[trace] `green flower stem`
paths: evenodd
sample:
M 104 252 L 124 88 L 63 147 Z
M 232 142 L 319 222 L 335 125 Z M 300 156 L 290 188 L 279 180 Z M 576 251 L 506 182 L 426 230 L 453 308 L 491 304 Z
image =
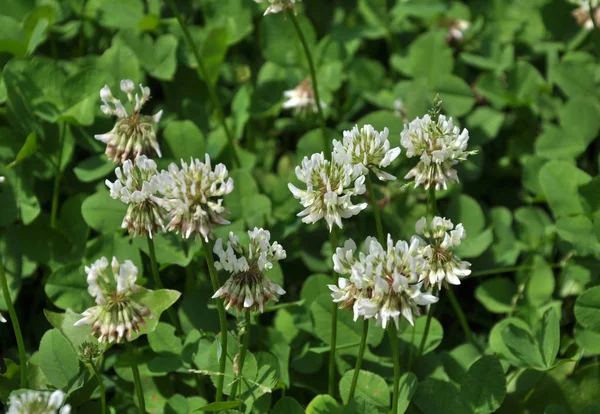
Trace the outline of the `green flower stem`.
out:
M 426 215 L 428 220 L 430 220 L 437 214 L 436 201 L 435 186 L 430 186 L 427 192 L 427 211 Z
M 184 21 L 183 20 L 174 0 L 167 0 L 172 13 L 176 18 L 182 30 L 184 37 L 194 56 L 197 64 L 197 71 L 200 78 L 204 80 L 208 90 L 209 96 L 213 103 L 218 114 L 219 120 L 224 130 L 233 154 L 233 164 L 235 168 L 241 166 L 241 162 L 235 146 L 233 134 L 227 124 L 224 112 L 214 87 L 208 79 L 207 72 L 203 60 L 197 47 Z
M 375 196 L 374 187 L 370 176 L 371 175 L 370 171 L 366 175 L 366 185 L 370 196 L 370 200 L 373 208 L 375 218 L 376 226 L 379 242 L 383 245 L 385 245 L 385 237 L 382 224 L 381 215 L 377 201 Z
M 57 164 L 56 173 L 54 180 L 52 201 L 51 208 L 50 224 L 51 228 L 55 228 L 58 212 L 59 203 L 60 183 L 62 176 L 61 167 L 63 154 L 64 150 L 64 146 L 66 131 L 66 125 L 58 124 L 59 132 L 59 152 Z
M 427 338 L 429 332 L 435 304 L 431 304 L 428 311 L 427 315 L 426 324 L 417 355 L 417 359 L 421 356 L 422 356 Z M 435 295 L 435 292 L 431 293 Z M 410 366 L 409 369 L 411 368 Z M 434 290 L 435 291 L 435 287 Z
M 331 145 L 328 136 L 327 128 L 319 94 L 315 65 L 311 54 L 310 49 L 305 37 L 294 13 L 289 13 L 290 18 L 298 35 L 300 41 L 304 49 L 309 67 L 312 83 L 312 87 L 314 92 L 315 102 L 322 132 L 322 137 L 325 150 L 325 156 L 329 159 L 331 152 Z
M 483 351 L 482 347 L 478 343 L 474 341 L 471 330 L 468 324 L 466 316 L 463 311 L 452 289 L 450 288 L 445 291 L 455 312 L 458 318 L 465 336 L 466 340 L 470 343 L 474 345 L 481 351 Z
M 331 335 L 330 338 L 330 349 L 328 377 L 328 393 L 335 399 L 335 373 L 336 369 L 335 364 L 335 356 L 337 336 L 337 303 L 333 302 L 332 303 Z M 336 231 L 333 227 L 330 233 L 330 241 L 332 248 L 334 252 L 338 244 Z
M 128 341 L 126 341 L 125 344 L 130 357 L 130 361 L 134 379 L 135 388 L 139 406 L 139 414 L 146 414 L 144 394 L 139 371 L 135 355 L 135 351 L 132 344 Z
M 217 378 L 217 387 L 216 402 L 220 402 L 223 397 L 223 387 L 227 356 L 227 334 L 228 336 L 226 316 L 223 300 L 220 297 L 216 299 L 220 325 L 221 345 L 221 353 L 219 361 L 219 375 Z M 220 286 L 215 267 L 211 243 L 203 240 L 203 245 L 204 253 L 210 276 L 213 289 L 216 293 Z
M 251 315 L 249 311 L 244 312 L 245 316 L 245 330 L 244 337 L 242 345 L 239 356 L 238 364 L 238 373 L 234 382 L 232 386 L 232 390 L 230 396 L 230 400 L 235 400 L 237 394 L 238 386 L 241 380 L 246 353 L 249 345 L 250 332 L 251 324 Z
M 435 186 L 430 186 L 427 192 L 427 206 L 426 215 L 428 220 L 431 221 L 437 212 L 436 205 L 436 199 Z M 430 328 L 432 316 L 433 316 L 434 304 L 431 304 L 428 310 L 425 328 L 421 341 L 417 355 L 417 359 L 422 355 L 426 342 Z M 432 293 L 434 295 L 436 295 L 436 289 L 434 286 Z M 409 364 L 409 370 L 411 367 Z
M 92 368 L 95 378 L 97 379 L 100 390 L 101 396 L 101 413 L 103 414 L 107 414 L 106 407 L 106 389 L 99 371 L 94 362 L 90 360 L 90 364 Z
M 400 357 L 397 334 L 397 330 L 394 321 L 391 321 L 388 329 L 388 333 L 391 349 L 392 347 L 393 365 L 394 379 L 393 386 L 392 407 L 391 414 L 397 414 L 398 408 L 399 387 L 400 375 Z
M 154 244 L 153 239 L 149 236 L 147 236 L 147 239 L 151 264 L 153 278 L 156 285 L 158 289 L 164 289 L 164 286 L 161 281 L 158 269 Z M 182 328 L 178 320 L 175 312 L 173 308 L 169 307 L 167 310 L 167 313 L 171 322 L 177 330 L 178 332 L 182 332 Z
M 368 327 L 369 329 L 368 319 L 364 319 L 361 340 L 354 372 L 349 393 L 348 401 L 352 401 L 354 397 L 357 383 L 358 377 L 362 363 L 363 358 L 366 347 L 366 342 L 368 334 Z
M 18 318 L 11 299 L 4 267 L 0 256 L 0 283 L 4 297 L 4 299 L 8 309 L 9 315 L 17 343 L 20 363 L 20 388 L 27 388 L 26 366 L 27 362 L 24 343 Z

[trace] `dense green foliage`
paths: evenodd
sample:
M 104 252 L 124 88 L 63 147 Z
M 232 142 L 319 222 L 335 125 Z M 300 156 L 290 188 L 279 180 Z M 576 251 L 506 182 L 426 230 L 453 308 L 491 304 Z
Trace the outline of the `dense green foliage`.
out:
M 81 312 L 93 305 L 83 268 L 102 256 L 131 260 L 139 269 L 139 283 L 150 290 L 140 294 L 155 314 L 134 344 L 148 412 L 187 414 L 204 407 L 246 413 L 387 413 L 392 397 L 392 350 L 383 330 L 371 322 L 355 398 L 349 402 L 349 390 L 362 332 L 362 320 L 353 323 L 351 309 L 338 310 L 335 397 L 327 395 L 331 319 L 332 247 L 324 223 L 304 225 L 296 215 L 302 209 L 288 188 L 303 157 L 324 150 L 318 113 L 283 110 L 284 93 L 310 77 L 309 65 L 289 13 L 263 16 L 266 5 L 249 0 L 176 0 L 207 72 L 199 78 L 195 56 L 166 0 L 1 0 L 0 9 L 0 175 L 0 254 L 23 334 L 28 364 L 20 368 L 17 344 L 3 295 L 0 304 L 8 323 L 0 325 L 0 402 L 21 388 L 20 373 L 25 369 L 27 389 L 63 389 L 74 412 L 100 413 L 100 389 L 92 366 L 81 359 L 81 345 L 94 339 L 87 328 L 73 327 Z M 392 146 L 398 146 L 404 124 L 426 113 L 439 93 L 443 112 L 470 131 L 469 149 L 479 151 L 457 167 L 461 182 L 437 193 L 439 214 L 465 226 L 468 237 L 456 251 L 474 272 L 453 290 L 474 334 L 469 343 L 446 295 L 440 295 L 422 357 L 417 356 L 427 317 L 418 318 L 413 328 L 403 319 L 398 332 L 402 371 L 397 411 L 420 413 L 600 413 L 600 261 L 600 154 L 596 139 L 600 128 L 599 60 L 600 32 L 580 28 L 570 12 L 576 7 L 564 0 L 303 0 L 296 17 L 313 56 L 330 141 L 357 124 L 389 129 Z M 279 303 L 252 315 L 251 334 L 237 400 L 213 405 L 219 368 L 219 321 L 201 240 L 186 240 L 172 233 L 155 235 L 156 256 L 165 290 L 154 290 L 147 241 L 120 229 L 127 205 L 111 198 L 103 180 L 114 180 L 115 165 L 104 154 L 105 145 L 93 137 L 111 130 L 114 120 L 101 113 L 99 91 L 106 83 L 116 92 L 121 78 L 148 85 L 153 95 L 143 113 L 165 110 L 157 131 L 163 157 L 155 159 L 160 169 L 181 158 L 211 158 L 228 166 L 236 190 L 223 198 L 232 224 L 215 229 L 216 238 L 262 226 L 287 250 L 287 257 L 267 275 L 287 291 Z M 404 176 L 416 162 L 402 154 L 388 170 L 399 180 L 375 185 L 385 231 L 397 239 L 410 239 L 417 220 L 426 213 L 426 191 L 405 184 Z M 111 412 L 137 412 L 131 356 L 123 345 L 110 345 L 97 363 Z M 229 310 L 225 396 L 231 393 L 235 357 L 241 345 L 244 316 Z M 372 206 L 345 222 L 338 241 L 376 236 Z M 214 85 L 242 164 L 238 167 L 210 91 Z M 457 18 L 471 22 L 462 40 L 448 41 L 448 29 Z M 165 312 L 171 304 L 181 327 L 180 332 Z

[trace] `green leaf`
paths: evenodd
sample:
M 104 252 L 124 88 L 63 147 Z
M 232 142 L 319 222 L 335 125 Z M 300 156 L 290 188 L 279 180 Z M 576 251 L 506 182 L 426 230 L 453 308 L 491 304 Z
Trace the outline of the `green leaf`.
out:
M 49 323 L 63 334 L 71 344 L 75 350 L 78 350 L 81 345 L 85 342 L 97 342 L 97 339 L 91 335 L 91 331 L 92 327 L 88 325 L 79 326 L 75 326 L 75 322 L 81 319 L 81 315 L 77 314 L 68 308 L 65 313 L 58 313 L 47 310 L 44 310 L 44 314 Z
M 532 306 L 537 307 L 545 304 L 551 300 L 555 287 L 555 278 L 552 269 L 542 256 L 535 256 L 530 265 L 534 268 L 529 271 L 528 280 L 525 289 L 525 294 L 528 301 Z
M 276 16 L 269 16 L 260 20 L 260 28 L 259 32 L 261 40 L 262 53 L 267 60 L 284 67 L 295 66 L 307 67 L 306 62 L 306 55 L 292 23 L 283 19 L 275 18 L 270 18 Z M 310 49 L 314 48 L 316 41 L 316 37 L 315 30 L 310 21 L 304 14 L 299 14 L 297 18 L 298 23 L 305 37 Z
M 545 365 L 540 351 L 530 330 L 519 327 L 513 324 L 509 324 L 502 332 L 502 337 L 506 346 L 516 358 L 517 358 L 523 363 L 537 369 L 544 369 Z
M 495 313 L 507 313 L 511 311 L 512 307 L 512 301 L 517 291 L 516 285 L 510 279 L 498 277 L 491 279 L 485 281 L 478 286 L 475 291 L 475 296 L 480 303 L 490 312 Z
M 334 398 L 328 395 L 316 395 L 306 408 L 306 414 L 341 414 L 342 412 L 339 405 Z
M 411 372 L 406 372 L 408 373 L 403 374 L 399 382 L 398 409 L 399 414 L 406 412 L 413 397 L 417 389 L 418 381 L 416 375 Z
M 600 333 L 600 285 L 586 290 L 578 297 L 575 305 L 574 312 L 578 323 L 584 328 L 593 332 Z
M 350 353 L 356 355 L 362 334 L 362 323 L 353 321 L 352 312 L 347 310 L 341 310 L 337 312 L 338 317 L 337 328 L 337 346 L 351 345 L 354 344 L 357 346 L 339 351 L 339 353 Z M 333 302 L 329 293 L 325 293 L 318 296 L 311 305 L 310 308 L 314 321 L 314 327 L 316 335 L 326 344 L 330 343 L 331 318 Z M 367 338 L 368 345 L 376 346 L 381 342 L 383 335 L 383 330 L 379 329 L 370 329 Z
M 271 412 L 271 414 L 304 414 L 305 412 L 303 407 L 294 398 L 286 396 L 278 400 Z
M 589 175 L 571 164 L 563 161 L 550 161 L 543 166 L 539 173 L 540 183 L 546 198 L 555 217 L 559 217 L 571 215 L 583 214 L 584 210 L 578 196 L 578 190 L 579 186 L 588 183 L 591 179 Z
M 416 352 L 424 336 L 427 316 L 423 315 L 416 319 L 414 327 L 412 326 L 403 319 L 403 320 L 400 326 L 400 332 L 399 336 L 402 341 L 401 343 L 401 347 L 414 347 L 414 352 Z M 432 317 L 430 326 L 424 347 L 422 355 L 424 355 L 436 349 L 442 341 L 444 334 L 443 328 L 439 321 L 434 317 Z
M 457 76 L 448 74 L 441 76 L 433 90 L 440 94 L 444 111 L 450 115 L 455 117 L 466 115 L 472 108 L 475 104 L 476 100 L 472 89 L 463 79 Z
M 78 179 L 83 182 L 92 182 L 103 178 L 115 170 L 115 164 L 108 160 L 105 155 L 94 155 L 80 162 L 74 167 L 73 172 Z
M 489 355 L 482 357 L 472 365 L 463 381 L 461 385 L 461 395 L 470 406 L 475 413 L 484 414 L 495 412 L 501 406 L 506 394 L 506 382 L 503 369 L 497 357 Z
M 175 327 L 163 322 L 159 322 L 159 323 L 154 331 L 148 334 L 148 341 L 152 350 L 158 354 L 163 353 L 168 353 L 176 355 L 180 355 L 182 351 L 183 347 L 181 339 L 175 334 Z
M 181 295 L 179 291 L 165 289 L 155 290 L 149 290 L 141 288 L 143 289 L 132 296 L 132 300 L 136 300 L 148 306 L 153 316 L 151 319 L 147 318 L 144 319 L 146 326 L 137 333 L 133 333 L 131 341 L 133 341 L 142 335 L 151 333 L 155 330 L 159 322 L 161 315 L 178 300 Z
M 437 414 L 441 413 L 448 414 L 467 414 L 472 412 L 467 402 L 461 394 L 451 383 L 435 379 L 428 379 L 419 383 L 415 394 L 412 401 L 424 414 Z
M 209 412 L 218 412 L 230 409 L 239 407 L 243 401 L 236 400 L 234 401 L 216 402 L 208 404 L 194 411 L 196 412 L 198 411 Z
M 31 132 L 26 138 L 21 148 L 15 158 L 14 161 L 9 164 L 11 168 L 15 166 L 22 161 L 29 157 L 36 152 L 37 146 L 37 135 L 35 132 Z
M 85 221 L 90 227 L 102 233 L 114 231 L 120 229 L 127 210 L 127 205 L 118 200 L 112 199 L 108 191 L 104 190 L 100 190 L 85 199 L 82 205 L 82 214 Z
M 226 27 L 228 36 L 227 35 L 228 45 L 231 46 L 239 42 L 252 33 L 253 28 L 252 11 L 251 4 L 244 0 L 231 0 L 225 3 L 219 0 L 208 0 L 203 5 L 203 13 L 206 17 L 206 22 L 208 25 Z
M 384 406 L 386 407 L 390 405 L 390 392 L 384 379 L 378 375 L 364 370 L 360 370 L 358 377 L 355 396 L 364 398 L 368 402 L 378 406 Z M 348 404 L 351 384 L 354 370 L 350 370 L 343 375 L 339 383 L 340 395 L 344 404 Z
M 135 0 L 105 0 L 100 3 L 99 14 L 100 16 L 99 23 L 103 26 L 107 28 L 121 29 L 126 28 L 135 28 L 144 16 L 144 5 Z
M 549 369 L 553 366 L 560 347 L 560 329 L 559 318 L 554 308 L 550 308 L 543 314 L 541 330 L 538 335 L 538 339 L 540 346 L 541 354 L 546 368 Z
M 448 216 L 452 219 L 454 223 L 463 223 L 467 237 L 455 250 L 456 254 L 461 257 L 468 258 L 477 257 L 483 253 L 491 244 L 493 240 L 492 228 L 484 229 L 485 225 L 485 216 L 482 209 L 477 201 L 471 197 L 465 195 L 461 195 L 453 199 L 448 209 Z
M 88 286 L 83 266 L 79 263 L 71 263 L 59 269 L 51 274 L 44 287 L 46 293 L 54 305 L 61 309 L 71 309 L 75 311 L 80 312 L 94 305 L 94 300 L 87 292 Z
M 68 386 L 75 380 L 79 373 L 79 361 L 73 347 L 60 331 L 56 329 L 52 329 L 45 333 L 41 340 L 39 352 L 40 362 L 40 368 L 53 386 L 57 388 L 64 388 Z
M 226 55 L 228 47 L 228 31 L 226 27 L 213 27 L 208 30 L 208 32 L 202 44 L 200 52 L 206 72 L 207 77 L 206 81 L 212 85 L 216 84 L 219 75 L 220 69 Z
M 423 77 L 427 79 L 428 83 L 432 88 L 439 83 L 443 76 L 451 73 L 454 65 L 452 50 L 447 44 L 444 38 L 445 35 L 443 31 L 432 31 L 423 34 L 418 37 L 410 44 L 406 58 L 392 58 L 392 64 L 394 68 L 412 77 Z
M 163 133 L 164 139 L 161 145 L 162 146 L 165 158 L 172 158 L 179 162 L 179 159 L 189 160 L 190 157 L 201 159 L 203 162 L 206 151 L 205 139 L 201 131 L 193 122 L 185 120 L 186 121 L 173 121 L 168 124 Z
M 556 230 L 559 236 L 564 240 L 572 244 L 581 255 L 590 255 L 600 252 L 600 242 L 594 230 L 592 222 L 587 216 L 579 215 L 578 216 L 562 217 L 557 220 L 556 226 Z
M 327 285 L 335 283 L 332 277 L 328 275 L 324 274 L 312 274 L 303 282 L 300 294 L 300 298 L 304 300 L 304 306 L 309 307 L 314 301 L 318 297 L 322 294 L 330 293 L 331 292 Z

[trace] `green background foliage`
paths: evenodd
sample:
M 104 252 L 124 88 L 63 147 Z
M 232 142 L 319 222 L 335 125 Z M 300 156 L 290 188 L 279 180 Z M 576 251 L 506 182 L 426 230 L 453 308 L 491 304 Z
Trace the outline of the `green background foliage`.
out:
M 114 123 L 99 110 L 99 89 L 106 83 L 115 91 L 124 77 L 151 87 L 153 97 L 144 112 L 164 111 L 158 135 L 164 158 L 156 160 L 160 168 L 180 159 L 203 158 L 205 153 L 229 166 L 236 190 L 225 198 L 231 224 L 216 230 L 216 237 L 263 226 L 286 248 L 288 257 L 268 275 L 288 291 L 281 303 L 252 318 L 250 351 L 247 355 L 237 402 L 211 406 L 218 367 L 218 321 L 200 241 L 185 241 L 172 234 L 157 234 L 154 245 L 166 291 L 140 293 L 156 315 L 135 344 L 148 412 L 183 414 L 220 408 L 225 413 L 383 413 L 391 400 L 392 359 L 390 345 L 372 320 L 355 399 L 347 400 L 363 324 L 353 322 L 351 311 L 338 311 L 337 400 L 326 394 L 331 309 L 332 249 L 323 224 L 303 225 L 296 214 L 301 208 L 286 186 L 295 180 L 294 169 L 304 156 L 324 150 L 316 113 L 283 111 L 283 94 L 309 76 L 307 60 L 292 23 L 281 14 L 262 16 L 265 7 L 250 0 L 177 0 L 206 67 L 207 78 L 199 80 L 193 54 L 169 8 L 160 0 L 3 0 L 0 9 L 0 173 L 7 179 L 0 187 L 0 252 L 25 339 L 29 389 L 62 389 L 76 412 L 100 413 L 99 391 L 91 369 L 77 358 L 80 344 L 92 338 L 88 327 L 72 327 L 81 312 L 92 304 L 82 267 L 103 256 L 133 260 L 145 288 L 156 289 L 151 279 L 147 244 L 119 229 L 127 206 L 110 198 L 103 180 L 114 179 L 114 167 L 93 135 L 109 131 Z M 343 131 L 369 122 L 377 129 L 389 128 L 392 145 L 397 146 L 404 123 L 426 113 L 439 92 L 444 112 L 470 131 L 470 148 L 479 152 L 458 167 L 461 182 L 438 194 L 439 214 L 464 224 L 468 237 L 456 252 L 471 263 L 473 272 L 455 291 L 481 349 L 467 342 L 447 299 L 441 297 L 422 357 L 416 358 L 426 319 L 422 315 L 413 327 L 403 320 L 398 331 L 402 364 L 398 409 L 411 413 L 588 413 L 600 411 L 600 261 L 600 191 L 598 137 L 600 126 L 600 95 L 598 91 L 600 33 L 581 29 L 570 14 L 574 7 L 564 0 L 420 0 L 303 0 L 297 17 L 313 56 L 330 139 L 340 139 Z M 425 191 L 404 186 L 403 177 L 414 164 L 403 153 L 390 169 L 399 181 L 377 186 L 384 227 L 396 239 L 408 239 L 426 208 Z M 130 358 L 121 346 L 111 346 L 99 363 L 110 406 L 118 413 L 136 412 Z M 9 322 L 0 326 L 0 402 L 19 388 L 18 353 Z M 371 207 L 345 223 L 340 239 L 375 236 Z M 243 165 L 232 170 L 233 157 L 216 109 L 209 97 L 207 85 L 215 85 Z M 448 21 L 459 18 L 472 22 L 462 42 L 447 43 Z M 228 356 L 238 353 L 237 315 L 230 311 Z M 184 330 L 179 333 L 161 313 L 172 304 Z M 228 360 L 224 393 L 230 393 L 234 367 Z

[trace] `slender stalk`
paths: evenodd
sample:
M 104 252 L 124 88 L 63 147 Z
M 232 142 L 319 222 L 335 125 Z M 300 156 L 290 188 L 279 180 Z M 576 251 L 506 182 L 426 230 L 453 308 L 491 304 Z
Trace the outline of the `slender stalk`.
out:
M 428 311 L 427 316 L 426 323 L 424 331 L 419 348 L 417 355 L 418 359 L 423 353 L 427 338 L 429 332 L 435 304 L 431 304 Z
M 330 349 L 328 377 L 328 393 L 335 399 L 335 373 L 336 369 L 335 364 L 335 358 L 337 335 L 337 312 L 338 310 L 336 302 L 332 302 L 331 336 L 330 339 Z M 330 235 L 330 241 L 332 248 L 334 252 L 338 244 L 335 229 L 332 228 Z
M 27 362 L 25 348 L 20 326 L 18 318 L 11 298 L 4 268 L 1 256 L 0 258 L 0 282 L 5 302 L 7 306 L 11 322 L 17 343 L 20 363 L 20 388 L 27 388 L 26 366 Z
M 231 401 L 236 399 L 238 386 L 241 380 L 246 353 L 249 345 L 250 332 L 251 324 L 251 316 L 249 311 L 244 312 L 245 316 L 245 330 L 244 337 L 242 345 L 239 356 L 238 365 L 236 379 L 232 386 L 232 390 L 230 396 Z
M 470 328 L 468 324 L 466 316 L 463 311 L 452 289 L 450 288 L 445 291 L 455 312 L 458 318 L 461 325 L 463 331 L 468 342 L 474 345 L 481 351 L 484 351 L 478 343 L 474 341 Z
M 427 215 L 428 220 L 430 220 L 437 214 L 436 201 L 435 187 L 434 186 L 430 186 L 427 193 L 427 212 L 426 217 Z
M 161 281 L 158 269 L 154 244 L 153 240 L 149 235 L 147 238 L 153 278 L 156 285 L 159 289 L 164 289 L 164 286 Z M 182 328 L 172 307 L 167 308 L 167 313 L 171 322 L 177 330 L 178 332 L 182 332 Z
M 106 389 L 99 371 L 95 364 L 91 359 L 89 362 L 92 368 L 94 375 L 98 382 L 100 390 L 101 396 L 101 413 L 103 414 L 107 414 L 106 407 Z
M 135 388 L 139 406 L 139 414 L 146 414 L 144 394 L 139 371 L 135 355 L 135 351 L 132 344 L 127 341 L 125 343 L 130 357 L 130 361 L 134 379 Z
M 51 208 L 50 224 L 51 228 L 56 228 L 56 223 L 57 217 L 59 204 L 59 200 L 60 182 L 62 177 L 61 168 L 63 154 L 64 150 L 64 146 L 66 131 L 66 126 L 61 124 L 58 125 L 59 131 L 59 152 L 57 165 L 53 188 L 53 192 Z
M 241 166 L 241 162 L 235 146 L 233 134 L 227 124 L 224 112 L 214 86 L 208 78 L 207 72 L 202 58 L 200 54 L 199 50 L 195 44 L 190 32 L 182 18 L 174 0 L 167 0 L 172 13 L 176 18 L 182 30 L 185 40 L 192 51 L 197 64 L 197 71 L 200 78 L 204 80 L 208 90 L 209 96 L 213 103 L 218 114 L 219 120 L 224 130 L 233 154 L 233 164 L 235 168 Z
M 368 327 L 369 329 L 368 319 L 364 319 L 363 323 L 363 327 L 360 345 L 354 371 L 350 389 L 348 401 L 352 401 L 354 397 L 358 378 L 364 354 L 366 347 L 366 342 L 368 334 Z
M 223 395 L 223 387 L 227 356 L 227 337 L 228 333 L 227 328 L 226 314 L 222 299 L 218 298 L 216 299 L 220 325 L 221 349 L 221 353 L 219 361 L 219 375 L 217 378 L 217 387 L 216 402 L 221 402 Z M 210 276 L 213 289 L 216 293 L 220 286 L 215 267 L 211 243 L 207 241 L 203 240 L 203 245 L 204 253 Z
M 288 13 L 295 28 L 300 41 L 304 49 L 309 67 L 315 99 L 315 104 L 316 106 L 321 128 L 326 157 L 328 157 L 331 153 L 331 147 L 328 135 L 326 123 L 321 104 L 319 93 L 315 66 L 309 46 L 294 13 Z
M 397 335 L 397 330 L 394 322 L 392 321 L 389 326 L 388 330 L 388 334 L 392 351 L 393 361 L 394 381 L 393 386 L 392 407 L 391 414 L 397 414 L 398 408 L 399 387 L 400 375 L 400 358 L 398 342 Z
M 379 241 L 383 246 L 385 243 L 385 238 L 382 224 L 381 215 L 377 201 L 375 196 L 374 187 L 372 181 L 370 177 L 370 171 L 366 175 L 366 185 L 370 196 L 370 200 L 373 208 L 375 218 L 376 226 Z

